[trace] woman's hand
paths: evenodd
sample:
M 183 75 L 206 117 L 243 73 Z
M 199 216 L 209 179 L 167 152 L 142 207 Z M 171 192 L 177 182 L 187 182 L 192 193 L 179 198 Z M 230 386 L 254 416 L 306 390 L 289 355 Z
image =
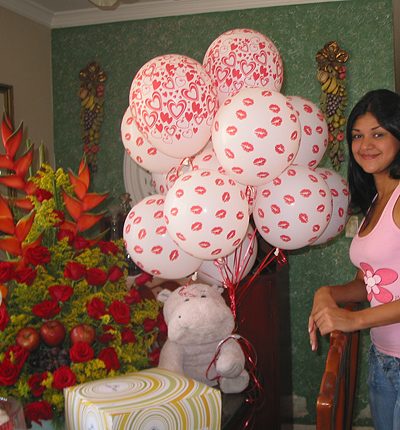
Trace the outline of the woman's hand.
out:
M 314 319 L 315 323 L 319 330 L 322 336 L 324 336 L 331 332 L 335 330 L 339 330 L 343 332 L 350 332 L 354 331 L 358 329 L 356 321 L 358 313 L 354 312 L 341 308 L 327 307 L 314 315 Z
M 312 351 L 314 351 L 318 348 L 317 333 L 319 326 L 317 322 L 316 316 L 319 315 L 327 309 L 333 308 L 334 309 L 338 308 L 338 307 L 332 296 L 331 288 L 327 287 L 321 287 L 315 294 L 314 299 L 313 306 L 309 320 L 308 329 Z

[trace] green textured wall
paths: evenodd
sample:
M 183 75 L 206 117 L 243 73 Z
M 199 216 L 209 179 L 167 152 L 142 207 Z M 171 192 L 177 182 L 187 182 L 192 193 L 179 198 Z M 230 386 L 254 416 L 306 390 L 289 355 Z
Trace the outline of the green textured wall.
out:
M 176 53 L 187 55 L 201 62 L 208 47 L 214 39 L 227 30 L 238 28 L 248 28 L 260 31 L 274 42 L 281 54 L 284 65 L 284 82 L 281 93 L 302 96 L 318 104 L 320 85 L 316 79 L 317 66 L 314 57 L 326 42 L 334 40 L 349 53 L 348 70 L 350 109 L 367 90 L 379 88 L 394 88 L 392 19 L 392 0 L 351 0 L 342 2 L 297 5 L 156 19 L 52 30 L 55 152 L 57 166 L 69 167 L 76 171 L 82 155 L 79 118 L 80 100 L 77 96 L 79 85 L 78 72 L 92 61 L 97 61 L 107 73 L 104 108 L 105 112 L 98 156 L 98 171 L 93 178 L 94 192 L 110 191 L 115 203 L 124 189 L 122 165 L 124 150 L 120 137 L 120 122 L 128 104 L 128 91 L 134 75 L 144 63 L 158 55 Z M 307 322 L 314 292 L 320 285 L 344 282 L 355 274 L 348 257 L 349 240 L 342 235 L 329 244 L 292 251 L 290 259 L 290 277 L 293 367 L 293 393 L 307 401 L 306 411 L 302 410 L 294 422 L 304 424 L 315 424 L 315 402 L 318 392 L 328 344 L 324 339 L 319 353 L 312 353 L 308 343 Z M 365 387 L 368 332 L 362 338 L 362 356 L 357 407 L 357 415 L 361 414 L 368 403 Z M 370 425 L 369 419 L 357 419 L 357 425 Z M 339 173 L 346 175 L 346 163 Z M 326 168 L 331 166 L 325 161 Z

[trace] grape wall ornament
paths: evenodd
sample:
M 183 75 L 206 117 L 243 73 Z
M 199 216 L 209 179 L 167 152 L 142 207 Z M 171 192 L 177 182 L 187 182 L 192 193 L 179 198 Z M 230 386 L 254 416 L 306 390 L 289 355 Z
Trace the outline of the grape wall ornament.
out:
M 103 119 L 104 83 L 107 77 L 106 73 L 102 70 L 97 62 L 90 62 L 86 68 L 81 70 L 79 74 L 80 84 L 78 95 L 81 100 L 81 109 L 80 113 L 81 133 L 82 140 L 84 144 L 83 148 L 91 173 L 97 172 L 97 162 L 96 155 L 99 149 L 99 140 L 101 135 L 100 130 L 100 126 Z
M 346 68 L 345 64 L 349 56 L 345 50 L 340 49 L 337 42 L 332 41 L 325 44 L 324 48 L 318 51 L 316 58 L 318 65 L 318 73 L 317 78 L 321 85 L 320 105 L 328 124 L 329 140 L 328 147 L 328 151 L 332 166 L 335 171 L 339 170 L 342 162 L 344 161 L 343 144 L 345 137 L 345 123 L 346 125 L 345 111 L 348 101 L 346 88 L 347 84 L 346 75 Z

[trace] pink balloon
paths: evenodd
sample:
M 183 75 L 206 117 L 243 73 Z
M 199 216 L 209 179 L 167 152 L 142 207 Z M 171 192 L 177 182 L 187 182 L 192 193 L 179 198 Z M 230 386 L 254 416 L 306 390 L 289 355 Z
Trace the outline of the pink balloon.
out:
M 270 183 L 258 188 L 253 217 L 256 226 L 261 236 L 271 245 L 280 249 L 289 250 L 301 248 L 314 242 L 325 230 L 331 217 L 332 209 L 332 198 L 330 190 L 327 184 L 318 173 L 304 166 L 298 165 L 290 165 L 280 176 Z
M 146 63 L 138 72 L 133 79 L 130 90 L 129 101 L 131 109 L 140 132 L 145 136 L 152 145 L 170 157 L 183 158 L 194 155 L 206 145 L 210 137 L 212 123 L 218 108 L 216 85 L 202 65 L 193 59 L 182 55 L 171 54 L 157 57 Z
M 293 162 L 295 164 L 304 165 L 312 169 L 315 169 L 325 154 L 328 143 L 328 126 L 322 111 L 312 102 L 302 97 L 294 96 L 288 96 L 287 98 L 297 112 L 301 126 L 301 136 L 299 150 Z
M 235 29 L 224 33 L 212 42 L 207 50 L 203 60 L 203 64 L 208 72 L 217 83 L 218 87 L 218 98 L 220 105 L 229 97 L 242 89 L 252 87 L 262 87 L 279 92 L 282 86 L 283 78 L 283 66 L 281 57 L 274 43 L 267 37 L 261 33 L 254 30 L 246 29 Z
M 127 152 L 134 161 L 147 171 L 161 174 L 169 171 L 173 168 L 178 166 L 181 160 L 176 158 L 170 157 L 158 150 L 149 143 L 139 131 L 131 112 L 130 108 L 128 107 L 125 112 L 121 124 L 121 137 L 125 148 Z
M 297 115 L 285 96 L 280 93 L 260 88 L 247 88 L 228 98 L 218 111 L 215 119 L 212 134 L 213 146 L 218 159 L 228 175 L 237 181 L 245 185 L 260 186 L 271 181 L 281 174 L 292 162 L 299 148 L 300 136 L 300 123 Z
M 314 170 L 321 175 L 330 188 L 332 196 L 333 204 L 332 216 L 326 229 L 318 239 L 311 244 L 313 245 L 317 245 L 325 243 L 337 236 L 344 228 L 349 218 L 349 190 L 347 182 L 336 172 L 330 169 L 319 167 Z
M 168 191 L 165 201 L 165 218 L 168 231 L 173 240 L 187 253 L 204 260 L 212 260 L 230 254 L 240 244 L 246 233 L 249 221 L 249 210 L 245 195 L 235 181 L 215 171 L 207 170 L 194 170 L 179 177 L 172 188 Z
M 178 247 L 168 234 L 164 219 L 164 212 L 165 196 L 156 194 L 147 197 L 142 200 L 133 207 L 126 218 L 123 229 L 123 236 L 126 249 L 130 256 L 137 266 L 156 277 L 167 279 L 177 279 L 188 276 L 195 272 L 203 261 L 188 254 Z
M 254 234 L 254 230 L 250 224 L 244 239 L 234 252 L 223 258 L 216 260 L 204 260 L 197 272 L 197 278 L 211 285 L 215 284 L 221 286 L 226 285 L 228 282 L 234 285 L 248 274 L 254 265 L 256 259 L 258 248 L 257 240 Z

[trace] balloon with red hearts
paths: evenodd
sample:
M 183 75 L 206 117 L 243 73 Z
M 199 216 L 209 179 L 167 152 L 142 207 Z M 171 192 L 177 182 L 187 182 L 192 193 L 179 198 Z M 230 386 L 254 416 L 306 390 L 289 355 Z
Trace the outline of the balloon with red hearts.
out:
M 129 96 L 129 104 L 139 130 L 152 145 L 170 157 L 183 158 L 194 155 L 206 145 L 211 135 L 211 128 L 218 106 L 216 84 L 199 62 L 187 56 L 175 54 L 169 54 L 157 57 L 147 62 L 136 74 L 131 84 Z
M 261 87 L 280 92 L 283 81 L 283 65 L 281 57 L 275 45 L 270 39 L 260 32 L 254 30 L 243 28 L 228 31 L 222 34 L 210 44 L 203 59 L 203 64 L 207 71 L 217 83 L 218 89 L 218 98 L 220 106 L 228 98 L 244 88 Z
M 260 88 L 247 88 L 228 98 L 218 111 L 216 115 L 212 132 L 213 145 L 217 158 L 228 175 L 242 184 L 258 187 L 271 181 L 281 174 L 293 161 L 299 148 L 301 128 L 297 114 L 284 95 L 278 92 Z
M 132 115 L 130 108 L 128 107 L 125 112 L 121 124 L 121 137 L 125 149 L 134 162 L 146 170 L 160 174 L 168 172 L 179 165 L 181 161 L 180 159 L 171 157 L 166 155 L 150 144 L 144 136 L 140 132 Z
M 327 184 L 319 174 L 305 166 L 292 164 L 275 180 L 258 188 L 253 217 L 256 226 L 261 236 L 272 246 L 285 250 L 291 250 L 298 249 L 311 244 L 320 237 L 328 225 L 332 212 L 332 199 L 331 192 Z
M 349 218 L 349 189 L 347 183 L 343 177 L 333 170 L 327 168 L 319 167 L 314 170 L 320 174 L 328 185 L 331 191 L 333 204 L 332 215 L 327 227 L 320 237 L 311 244 L 313 245 L 317 245 L 326 243 L 336 237 L 344 228 Z
M 328 143 L 328 126 L 325 118 L 321 110 L 312 102 L 303 97 L 295 96 L 287 96 L 288 100 L 295 110 L 298 115 L 301 127 L 301 138 L 298 152 L 292 163 L 297 164 L 304 165 L 312 169 L 316 168 L 323 157 L 326 151 Z
M 203 260 L 212 260 L 223 257 L 231 253 L 239 246 L 247 231 L 249 220 L 249 210 L 245 194 L 233 179 L 216 171 L 198 169 L 184 174 L 178 178 L 173 186 L 168 192 L 165 198 L 164 215 L 168 232 L 174 241 L 187 253 Z
M 136 265 L 146 272 L 156 277 L 167 279 L 177 279 L 188 276 L 195 272 L 203 261 L 188 254 L 176 245 L 170 236 L 167 230 L 164 219 L 164 210 L 165 196 L 157 194 L 147 197 L 140 201 L 131 210 L 124 221 L 123 234 L 125 248 Z

